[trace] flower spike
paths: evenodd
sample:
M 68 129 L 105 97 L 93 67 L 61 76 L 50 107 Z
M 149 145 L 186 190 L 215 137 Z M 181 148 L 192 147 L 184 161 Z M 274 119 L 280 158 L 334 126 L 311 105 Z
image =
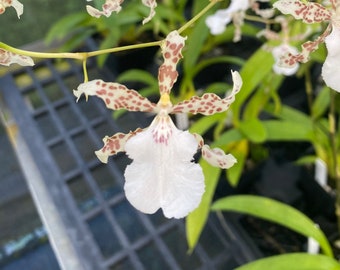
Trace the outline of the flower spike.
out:
M 159 85 L 159 89 L 161 94 L 165 93 L 169 94 L 175 82 L 177 81 L 178 73 L 176 69 L 177 64 L 182 57 L 181 51 L 184 46 L 186 38 L 180 36 L 177 31 L 173 31 L 169 33 L 162 45 L 162 54 L 164 59 L 164 63 L 160 66 L 158 76 Z
M 156 104 L 152 103 L 146 98 L 140 95 L 137 91 L 129 89 L 125 86 L 118 83 L 108 83 L 101 80 L 93 80 L 88 82 L 80 84 L 78 87 L 78 89 L 73 91 L 74 95 L 77 96 L 77 102 L 83 93 L 87 99 L 89 95 L 92 96 L 96 96 L 102 99 L 105 103 L 107 108 L 114 110 L 122 109 L 126 109 L 130 111 L 152 112 L 156 109 Z
M 23 5 L 17 0 L 0 0 L 0 14 L 2 14 L 4 13 L 6 8 L 12 6 L 16 11 L 18 17 L 20 20 L 20 17 L 23 13 Z
M 20 64 L 18 65 L 25 66 L 34 66 L 34 62 L 33 61 L 30 57 L 17 54 L 11 52 L 3 49 L 0 49 L 0 65 L 3 65 L 8 66 L 13 63 Z
M 226 98 L 222 99 L 215 94 L 211 93 L 207 93 L 200 97 L 195 96 L 188 100 L 180 102 L 173 106 L 171 113 L 190 113 L 195 114 L 199 113 L 205 115 L 209 115 L 226 111 L 235 100 L 235 96 L 240 90 L 242 85 L 242 81 L 241 77 L 237 71 L 232 71 L 232 76 L 234 84 L 233 89 L 230 95 Z

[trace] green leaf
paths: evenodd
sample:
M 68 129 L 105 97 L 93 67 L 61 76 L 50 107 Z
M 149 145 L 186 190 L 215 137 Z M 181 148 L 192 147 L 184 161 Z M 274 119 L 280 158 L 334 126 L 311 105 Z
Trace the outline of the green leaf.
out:
M 236 186 L 238 183 L 244 168 L 245 162 L 248 156 L 249 150 L 249 145 L 247 140 L 241 140 L 241 141 L 234 143 L 232 148 L 233 152 L 232 153 L 235 158 L 236 158 L 237 162 L 235 165 L 226 171 L 229 183 L 233 186 Z
M 291 121 L 270 120 L 262 122 L 262 123 L 266 131 L 268 141 L 312 141 L 313 137 L 313 128 L 308 123 L 304 123 L 304 124 Z
M 99 48 L 101 50 L 115 47 L 116 46 L 117 46 L 120 36 L 120 29 L 116 27 L 112 27 L 108 34 L 105 37 L 101 42 Z M 103 67 L 104 64 L 108 56 L 108 54 L 102 54 L 97 57 L 97 62 L 99 67 Z
M 263 123 L 259 120 L 255 118 L 251 119 L 242 121 L 239 125 L 239 129 L 245 137 L 246 137 L 251 141 L 257 143 L 261 143 L 265 141 L 267 137 L 267 132 L 263 125 Z
M 216 201 L 212 206 L 212 210 L 234 211 L 255 216 L 281 225 L 286 227 L 305 236 L 314 238 L 320 245 L 324 253 L 328 256 L 333 257 L 333 253 L 329 243 L 326 237 L 323 233 L 314 223 L 314 222 L 305 215 L 296 209 L 286 204 L 265 197 L 250 195 L 238 195 L 234 196 L 230 196 Z
M 198 208 L 197 208 L 187 216 L 186 221 L 186 235 L 190 253 L 194 249 L 198 241 L 202 231 L 207 221 L 208 216 L 210 211 L 210 207 L 211 203 L 215 190 L 217 184 L 221 173 L 221 169 L 216 167 L 212 166 L 202 159 L 201 158 L 200 163 L 204 174 L 206 187 L 205 193 L 203 195 L 202 200 Z
M 118 82 L 138 82 L 143 83 L 147 85 L 157 87 L 158 85 L 158 81 L 153 75 L 146 71 L 137 69 L 131 69 L 127 71 L 126 71 L 118 76 L 117 79 Z
M 312 121 L 310 117 L 304 113 L 298 110 L 288 106 L 283 105 L 280 107 L 280 111 L 275 111 L 274 105 L 273 104 L 269 104 L 266 106 L 266 110 L 276 116 L 284 120 L 289 120 L 287 121 L 295 122 L 300 124 L 312 126 Z
M 198 120 L 193 123 L 190 128 L 190 132 L 193 133 L 197 133 L 201 135 L 203 135 L 204 134 L 218 122 L 222 120 L 226 117 L 224 113 L 219 113 L 217 114 L 210 115 L 208 116 L 202 117 Z
M 262 259 L 249 263 L 235 269 L 236 270 L 263 270 L 267 269 L 274 270 L 340 270 L 340 265 L 337 261 L 332 258 L 328 257 L 324 255 L 314 255 L 306 253 L 294 253 L 292 254 L 287 254 L 274 256 L 267 258 Z
M 268 52 L 260 48 L 250 57 L 241 69 L 240 74 L 243 79 L 243 84 L 241 90 L 238 94 L 234 102 L 231 106 L 235 117 L 234 120 L 238 123 L 242 106 L 247 99 L 256 88 L 272 70 L 272 66 L 274 62 L 273 56 Z
M 220 137 L 216 139 L 214 143 L 214 147 L 222 147 L 229 144 L 233 142 L 239 141 L 245 138 L 245 137 L 239 130 L 235 129 L 230 129 L 221 135 Z
M 312 106 L 311 112 L 314 119 L 316 119 L 324 115 L 326 111 L 329 107 L 330 101 L 330 89 L 326 86 L 321 89 L 321 90 L 318 94 Z
M 195 26 L 190 34 L 186 42 L 185 50 L 183 53 L 184 56 L 183 61 L 184 73 L 188 75 L 191 74 L 192 70 L 195 66 L 198 58 L 200 54 L 205 41 L 209 33 L 209 30 L 205 23 L 205 22 L 204 18 L 201 18 Z
M 59 39 L 65 38 L 66 36 L 77 29 L 84 24 L 85 21 L 89 20 L 89 17 L 87 13 L 83 12 L 78 12 L 80 13 L 73 13 L 64 17 L 58 21 L 54 24 L 52 26 L 47 34 L 46 39 L 45 37 L 45 42 L 49 44 L 50 43 L 54 40 Z

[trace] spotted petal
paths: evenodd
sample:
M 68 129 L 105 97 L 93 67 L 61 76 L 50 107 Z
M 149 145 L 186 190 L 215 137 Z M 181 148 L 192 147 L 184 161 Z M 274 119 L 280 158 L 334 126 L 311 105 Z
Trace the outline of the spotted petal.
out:
M 163 119 L 161 122 L 156 118 L 149 128 L 128 140 L 125 146 L 126 153 L 134 161 L 126 167 L 125 176 L 126 181 L 124 187 L 127 198 L 132 205 L 139 210 L 145 213 L 151 214 L 162 208 L 165 216 L 169 218 L 181 218 L 187 215 L 199 205 L 204 189 L 204 177 L 201 167 L 197 164 L 192 162 L 193 156 L 197 150 L 198 144 L 194 136 L 187 131 L 180 131 L 174 125 L 169 116 L 161 116 L 168 119 Z M 168 123 L 167 129 L 169 135 L 166 140 L 157 140 L 160 130 L 164 127 L 164 123 Z
M 215 94 L 211 93 L 207 93 L 200 97 L 195 96 L 188 100 L 180 102 L 177 105 L 173 106 L 171 113 L 190 113 L 195 114 L 199 113 L 205 115 L 210 115 L 221 112 L 226 111 L 235 100 L 235 95 L 240 91 L 242 84 L 242 80 L 238 72 L 234 71 L 232 74 L 234 84 L 233 89 L 230 95 L 225 98 L 221 99 L 220 97 Z
M 124 152 L 125 150 L 125 145 L 127 141 L 138 133 L 142 131 L 142 130 L 143 129 L 139 128 L 134 131 L 131 131 L 127 134 L 121 133 L 117 133 L 111 137 L 107 136 L 105 136 L 103 140 L 104 144 L 104 146 L 99 150 L 95 152 L 95 153 L 100 161 L 104 163 L 107 163 L 108 159 L 108 157 L 116 154 L 120 152 Z
M 155 13 L 155 8 L 157 7 L 157 3 L 156 0 L 142 0 L 143 5 L 151 9 L 150 10 L 148 17 L 144 19 L 142 23 L 144 24 L 148 22 L 154 17 Z
M 18 64 L 22 66 L 33 66 L 34 64 L 33 60 L 30 57 L 17 54 L 11 52 L 3 49 L 0 49 L 0 65 L 2 65 L 9 66 L 9 65 L 14 63 Z
M 89 5 L 86 6 L 87 12 L 92 16 L 98 18 L 103 15 L 107 17 L 108 17 L 114 12 L 118 13 L 121 9 L 121 5 L 124 0 L 106 0 L 106 1 L 102 6 L 102 11 L 99 10 Z
M 296 19 L 300 19 L 306 23 L 317 23 L 325 21 L 329 21 L 331 19 L 332 15 L 331 11 L 326 9 L 325 7 L 320 4 L 313 2 L 304 2 L 297 0 L 280 0 L 273 3 L 273 7 L 278 9 L 284 14 L 288 14 L 292 15 Z
M 16 11 L 18 18 L 23 14 L 23 5 L 17 0 L 0 0 L 0 14 L 2 14 L 4 13 L 6 8 L 12 6 Z
M 168 34 L 162 46 L 162 54 L 164 59 L 164 63 L 160 66 L 158 76 L 159 85 L 160 93 L 165 93 L 169 94 L 174 84 L 177 80 L 178 74 L 176 67 L 178 62 L 182 57 L 181 51 L 184 46 L 185 42 L 185 38 L 179 35 L 178 31 L 173 31 Z
M 204 144 L 204 140 L 203 139 L 200 135 L 195 133 L 196 134 L 193 134 L 195 138 L 198 143 L 199 148 L 201 148 L 202 157 L 211 165 L 217 167 L 224 169 L 228 169 L 234 165 L 237 161 L 233 155 L 231 154 L 225 154 L 223 150 L 219 148 L 215 148 L 211 149 L 207 144 Z
M 86 100 L 89 95 L 92 96 L 96 96 L 102 99 L 105 103 L 107 108 L 114 110 L 122 109 L 126 109 L 132 111 L 152 112 L 155 110 L 156 104 L 152 103 L 146 98 L 140 95 L 137 91 L 129 89 L 125 86 L 117 83 L 108 83 L 101 80 L 93 80 L 88 82 L 80 84 L 78 87 L 78 89 L 73 91 L 74 95 L 77 96 L 77 102 L 82 94 L 86 95 Z

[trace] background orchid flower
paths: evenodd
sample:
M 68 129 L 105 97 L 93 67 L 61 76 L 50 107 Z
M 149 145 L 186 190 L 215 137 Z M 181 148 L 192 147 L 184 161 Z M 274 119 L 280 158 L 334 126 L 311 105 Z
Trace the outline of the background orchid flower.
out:
M 13 63 L 20 64 L 18 65 L 25 66 L 33 66 L 34 64 L 33 60 L 30 57 L 17 54 L 14 53 L 0 48 L 0 65 L 3 65 L 8 66 Z
M 0 14 L 2 14 L 4 13 L 6 8 L 12 6 L 16 11 L 18 18 L 23 14 L 23 5 L 17 0 L 0 0 Z
M 288 53 L 294 55 L 298 53 L 298 50 L 294 47 L 284 43 L 280 45 L 274 48 L 273 47 L 272 53 L 275 60 L 275 62 L 273 66 L 273 69 L 276 74 L 282 74 L 288 76 L 295 74 L 299 68 L 299 63 L 295 63 L 294 65 L 288 66 L 281 66 L 281 58 Z
M 102 11 L 99 10 L 89 5 L 86 6 L 87 12 L 92 16 L 98 18 L 103 15 L 107 17 L 108 17 L 114 12 L 118 13 L 122 9 L 121 4 L 122 4 L 124 0 L 106 0 L 104 4 L 102 6 Z M 155 14 L 155 9 L 157 5 L 156 0 L 142 0 L 142 4 L 150 9 L 150 13 L 149 13 L 148 17 L 143 20 L 143 24 L 144 24 L 151 20 L 152 18 Z M 89 1 L 93 1 L 91 0 L 86 0 Z
M 215 14 L 208 16 L 205 21 L 210 30 L 211 34 L 215 35 L 222 34 L 225 30 L 227 25 L 232 21 L 235 27 L 234 39 L 233 40 L 235 43 L 241 39 L 241 27 L 244 22 L 245 11 L 250 8 L 258 15 L 262 17 L 267 18 L 272 17 L 274 13 L 272 9 L 260 9 L 258 2 L 268 2 L 268 0 L 262 0 L 258 1 L 252 0 L 231 0 L 230 6 L 226 9 L 222 9 L 218 10 Z
M 275 2 L 273 6 L 278 9 L 284 14 L 290 14 L 296 19 L 300 19 L 307 24 L 311 23 L 330 22 L 326 29 L 318 38 L 313 41 L 308 41 L 303 44 L 301 53 L 293 54 L 290 52 L 285 55 L 282 59 L 282 63 L 288 66 L 294 65 L 298 62 L 307 62 L 309 59 L 309 54 L 318 48 L 318 44 L 325 42 L 328 54 L 324 63 L 322 70 L 322 76 L 327 86 L 328 86 L 339 92 L 340 92 L 340 71 L 339 67 L 340 59 L 340 48 L 339 50 L 340 32 L 339 1 L 335 0 L 330 1 L 332 7 L 329 8 L 318 3 L 310 2 L 305 2 L 297 0 L 280 0 Z
M 206 25 L 209 27 L 211 34 L 216 35 L 220 34 L 224 32 L 226 28 L 226 25 L 230 23 L 230 22 L 235 19 L 239 19 L 237 20 L 241 26 L 243 22 L 244 12 L 250 7 L 250 3 L 249 0 L 232 0 L 228 8 L 219 10 L 214 14 L 207 17 L 206 20 Z
M 175 67 L 182 56 L 181 52 L 185 42 L 185 38 L 179 35 L 177 31 L 172 31 L 166 38 L 162 45 L 162 54 L 165 62 L 160 66 L 158 76 L 160 95 L 160 101 L 156 104 L 151 102 L 136 91 L 128 88 L 118 83 L 108 83 L 101 80 L 95 80 L 78 85 L 78 89 L 73 91 L 78 100 L 83 93 L 87 97 L 92 94 L 102 99 L 108 108 L 115 110 L 124 108 L 131 111 L 154 112 L 156 116 L 149 127 L 143 129 L 139 128 L 126 134 L 118 133 L 110 137 L 106 136 L 103 140 L 105 145 L 95 153 L 101 161 L 106 163 L 109 156 L 125 151 L 133 161 L 125 170 L 125 183 L 124 187 L 127 199 L 134 207 L 143 212 L 151 214 L 161 208 L 167 218 L 182 218 L 198 206 L 205 189 L 203 172 L 199 164 L 193 163 L 193 157 L 199 148 L 202 149 L 202 157 L 208 161 L 211 165 L 223 168 L 230 168 L 237 161 L 231 154 L 227 155 L 219 148 L 211 149 L 204 142 L 201 136 L 177 129 L 169 115 L 173 113 L 198 113 L 209 115 L 227 110 L 241 88 L 242 80 L 238 72 L 232 72 L 234 84 L 231 94 L 223 99 L 212 93 L 205 94 L 201 97 L 193 97 L 189 100 L 173 105 L 170 100 L 170 92 L 179 75 Z

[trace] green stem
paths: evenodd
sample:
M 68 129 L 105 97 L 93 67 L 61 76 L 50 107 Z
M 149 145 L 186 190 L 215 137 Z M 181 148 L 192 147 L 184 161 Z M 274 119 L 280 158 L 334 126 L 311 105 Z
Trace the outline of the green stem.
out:
M 221 0 L 211 0 L 209 4 L 196 15 L 180 28 L 178 29 L 178 33 L 180 34 L 193 24 L 201 17 L 210 9 L 218 2 L 223 1 Z
M 14 53 L 35 58 L 63 58 L 76 59 L 86 61 L 87 58 L 97 56 L 103 54 L 112 53 L 116 52 L 142 48 L 156 46 L 160 46 L 164 40 L 159 41 L 150 42 L 144 43 L 124 46 L 113 48 L 94 51 L 88 52 L 78 52 L 72 53 L 66 52 L 58 53 L 36 52 L 19 49 L 10 46 L 4 43 L 0 42 L 0 48 L 1 48 Z M 181 27 L 178 31 L 180 33 L 189 27 L 212 7 L 221 0 L 211 0 L 211 2 L 202 10 L 190 20 Z
M 338 228 L 338 232 L 340 232 L 340 174 L 338 165 L 337 152 L 336 134 L 335 113 L 335 94 L 336 94 L 334 90 L 331 90 L 329 118 L 329 131 L 330 135 L 331 153 L 332 157 L 331 158 L 332 161 L 330 170 L 332 170 L 331 173 L 333 176 L 335 180 L 336 190 L 336 204 L 335 206 L 336 210 L 337 224 Z

